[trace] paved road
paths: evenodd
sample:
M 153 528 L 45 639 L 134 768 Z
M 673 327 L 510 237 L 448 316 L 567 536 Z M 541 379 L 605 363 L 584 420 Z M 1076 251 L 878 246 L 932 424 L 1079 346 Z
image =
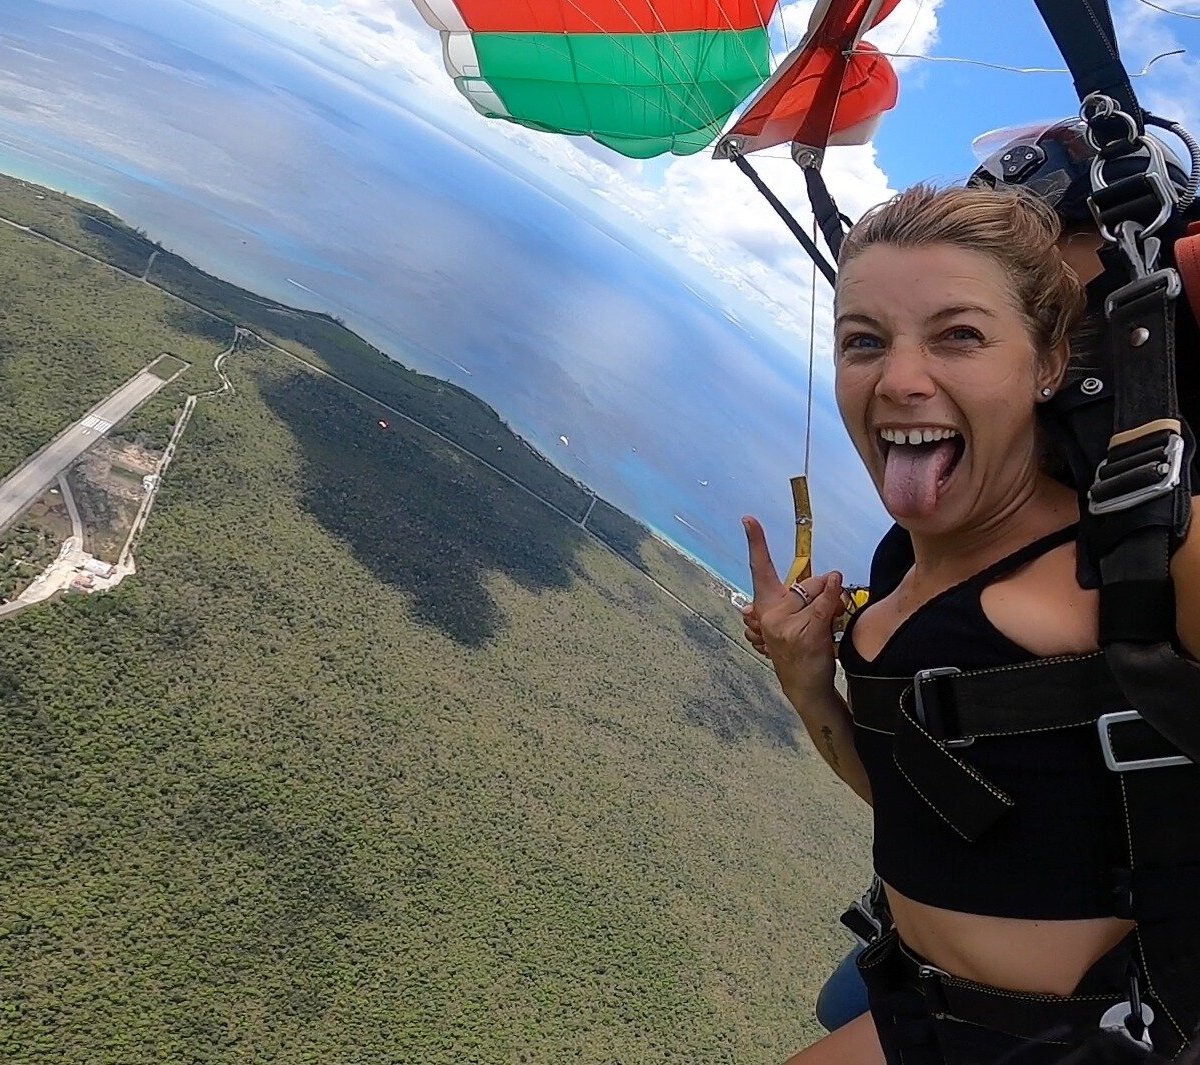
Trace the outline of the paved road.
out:
M 4 529 L 52 483 L 56 477 L 114 426 L 161 388 L 165 382 L 152 374 L 142 370 L 79 420 L 65 430 L 41 451 L 28 460 L 0 484 L 0 530 Z

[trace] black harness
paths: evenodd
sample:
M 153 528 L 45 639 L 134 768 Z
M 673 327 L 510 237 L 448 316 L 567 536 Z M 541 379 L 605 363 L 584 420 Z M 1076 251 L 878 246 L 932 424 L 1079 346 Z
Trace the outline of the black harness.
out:
M 1064 1028 L 1078 1036 L 1131 1018 L 1136 1003 L 1151 1033 L 1146 1043 L 1173 1055 L 1185 1045 L 1200 1020 L 1200 941 L 1195 902 L 1200 879 L 1200 768 L 1132 708 L 1097 715 L 1096 707 L 1129 702 L 1102 651 L 1086 655 L 1044 659 L 1016 666 L 965 672 L 952 668 L 923 670 L 914 677 L 848 676 L 850 704 L 857 725 L 894 736 L 894 757 L 917 791 L 958 834 L 971 841 L 980 840 L 1010 810 L 1012 800 L 962 757 L 962 749 L 995 737 L 1021 735 L 1044 729 L 1091 727 L 1108 769 L 1118 778 L 1126 819 L 1111 827 L 1128 862 L 1111 870 L 1105 888 L 1113 900 L 1113 915 L 1139 922 L 1122 955 L 1133 967 L 1111 965 L 1107 985 L 1068 999 L 998 992 L 909 960 L 887 939 L 891 925 L 877 884 L 842 920 L 869 948 L 860 964 L 886 966 L 899 971 L 925 996 L 930 1013 L 1035 1040 Z M 1135 1023 L 1133 1034 L 1142 1042 L 1145 1036 Z
M 945 973 L 905 955 L 876 896 L 854 906 L 844 919 L 869 946 L 859 965 L 875 980 L 886 974 L 918 990 L 931 1017 L 957 1020 L 1032 1040 L 1050 1038 L 1049 1032 L 1119 1029 L 1158 1053 L 1179 1054 L 1200 1026 L 1200 783 L 1200 668 L 1177 652 L 1169 561 L 1189 522 L 1192 440 L 1180 416 L 1175 384 L 1175 314 L 1179 276 L 1144 253 L 1162 226 L 1144 234 L 1162 209 L 1156 184 L 1135 177 L 1097 206 L 1098 223 L 1120 243 L 1108 252 L 1110 270 L 1127 263 L 1131 278 L 1115 288 L 1105 305 L 1113 342 L 1105 370 L 1090 369 L 1063 388 L 1057 412 L 1072 444 L 1071 465 L 1083 472 L 1081 558 L 1099 582 L 1102 651 L 988 670 L 926 669 L 912 677 L 848 676 L 850 707 L 858 725 L 894 736 L 894 758 L 919 794 L 964 840 L 978 841 L 1012 809 L 1012 799 L 962 757 L 962 749 L 987 738 L 1074 727 L 1091 727 L 1106 765 L 1118 779 L 1125 818 L 1111 827 L 1125 862 L 1108 873 L 1114 915 L 1138 922 L 1119 959 L 1084 992 L 1066 999 L 998 992 Z

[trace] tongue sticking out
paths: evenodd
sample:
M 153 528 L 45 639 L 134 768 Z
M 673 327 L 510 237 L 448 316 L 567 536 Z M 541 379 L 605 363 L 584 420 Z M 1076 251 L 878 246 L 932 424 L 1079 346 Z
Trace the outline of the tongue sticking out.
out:
M 883 500 L 888 511 L 896 518 L 917 518 L 929 516 L 936 506 L 940 481 L 946 476 L 957 459 L 959 443 L 955 438 L 934 443 L 913 445 L 905 444 L 893 444 L 888 448 L 883 488 Z

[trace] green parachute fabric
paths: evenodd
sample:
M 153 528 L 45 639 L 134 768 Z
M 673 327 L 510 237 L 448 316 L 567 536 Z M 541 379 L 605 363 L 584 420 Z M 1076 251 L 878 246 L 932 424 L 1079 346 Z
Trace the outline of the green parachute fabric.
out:
M 769 76 L 768 25 L 778 0 L 413 0 L 427 22 L 442 34 L 445 64 L 461 93 L 486 117 L 506 119 L 540 131 L 588 136 L 627 157 L 647 158 L 670 152 L 681 156 L 698 152 L 716 139 L 730 113 Z

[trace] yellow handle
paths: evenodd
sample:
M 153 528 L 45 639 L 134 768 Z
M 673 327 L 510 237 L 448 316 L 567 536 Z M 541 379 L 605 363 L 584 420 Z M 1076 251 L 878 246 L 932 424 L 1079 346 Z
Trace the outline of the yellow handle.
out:
M 813 520 L 807 479 L 804 475 L 791 478 L 791 482 L 796 522 L 795 558 L 789 570 L 785 584 L 789 584 L 812 575 L 812 534 Z

